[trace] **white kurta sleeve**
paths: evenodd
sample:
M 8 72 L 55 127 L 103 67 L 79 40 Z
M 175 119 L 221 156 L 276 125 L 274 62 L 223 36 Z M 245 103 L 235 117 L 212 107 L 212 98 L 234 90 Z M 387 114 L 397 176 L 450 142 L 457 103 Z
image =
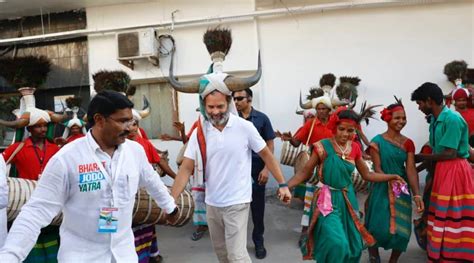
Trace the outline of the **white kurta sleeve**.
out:
M 20 213 L 14 222 L 11 228 L 4 246 L 0 251 L 0 259 L 5 262 L 19 262 L 25 259 L 30 251 L 34 246 L 42 228 L 48 226 L 56 215 L 61 211 L 67 197 L 69 190 L 67 172 L 67 167 L 57 158 L 53 157 L 46 166 L 37 186 L 28 202 L 22 207 Z
M 169 193 L 168 189 L 162 181 L 158 173 L 154 170 L 152 166 L 149 162 L 143 149 L 140 149 L 138 159 L 141 168 L 139 186 L 145 188 L 151 197 L 155 200 L 159 207 L 163 209 L 168 214 L 172 212 L 176 207 L 175 201 L 173 197 Z
M 3 158 L 0 158 L 0 209 L 6 208 L 8 204 L 8 188 L 6 170 L 6 166 L 5 162 Z
M 8 204 L 8 186 L 6 176 L 6 167 L 4 159 L 0 157 L 0 246 L 1 248 L 4 244 L 7 234 L 7 213 L 6 208 Z

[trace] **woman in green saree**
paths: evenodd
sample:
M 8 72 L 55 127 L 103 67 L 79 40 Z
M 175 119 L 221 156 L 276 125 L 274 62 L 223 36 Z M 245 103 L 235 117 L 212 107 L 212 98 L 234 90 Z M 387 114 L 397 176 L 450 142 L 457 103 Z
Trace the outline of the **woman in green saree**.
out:
M 381 247 L 387 250 L 391 249 L 392 251 L 389 262 L 393 263 L 397 262 L 402 252 L 406 251 L 408 243 L 410 239 L 412 223 L 412 217 L 411 194 L 400 194 L 397 199 L 393 190 L 393 182 L 389 181 L 371 184 L 366 204 L 366 210 L 365 225 L 368 231 L 373 235 L 376 240 L 376 244 L 369 248 L 370 262 L 380 262 L 380 258 L 378 248 Z M 381 119 L 387 122 L 387 131 L 374 137 L 370 145 L 370 153 L 374 166 L 374 170 L 379 173 L 396 174 L 402 177 L 409 185 L 417 206 L 417 212 L 421 213 L 424 208 L 423 201 L 419 193 L 418 175 L 416 170 L 414 154 L 415 148 L 413 141 L 400 133 L 406 124 L 406 115 L 402 103 L 397 98 L 397 103 L 390 105 L 381 112 Z
M 352 141 L 361 120 L 367 117 L 370 110 L 359 115 L 352 110 L 342 109 L 331 116 L 329 123 L 334 134 L 332 138 L 322 140 L 314 144 L 314 148 L 311 156 L 302 171 L 293 176 L 288 183 L 291 189 L 310 177 L 314 168 L 318 165 L 319 182 L 316 186 L 315 194 L 313 198 L 310 214 L 310 224 L 308 234 L 302 245 L 303 259 L 309 260 L 313 259 L 319 262 L 332 263 L 341 262 L 359 262 L 364 243 L 371 245 L 375 244 L 375 240 L 368 232 L 360 221 L 358 213 L 359 209 L 352 181 L 351 175 L 356 167 L 365 180 L 375 182 L 383 182 L 389 180 L 395 180 L 404 181 L 399 175 L 388 175 L 370 172 L 362 157 L 360 145 Z

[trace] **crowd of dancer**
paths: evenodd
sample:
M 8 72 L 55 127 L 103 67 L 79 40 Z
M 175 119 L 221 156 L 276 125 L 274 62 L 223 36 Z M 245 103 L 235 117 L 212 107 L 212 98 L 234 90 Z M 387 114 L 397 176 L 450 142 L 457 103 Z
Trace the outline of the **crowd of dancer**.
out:
M 429 141 L 418 154 L 413 141 L 401 132 L 408 122 L 402 98 L 395 97 L 394 103 L 382 107 L 379 118 L 387 124 L 387 129 L 368 141 L 360 124 L 374 118 L 378 105 L 373 106 L 363 103 L 360 112 L 354 111 L 360 79 L 356 77 L 341 77 L 337 88 L 335 75 L 329 73 L 322 76 L 319 86 L 311 89 L 305 103 L 300 96 L 305 122 L 295 133 L 274 131 L 269 117 L 252 107 L 253 93 L 250 88 L 258 82 L 262 73 L 259 59 L 257 72 L 251 77 L 239 78 L 223 73 L 223 63 L 232 43 L 230 29 L 215 28 L 205 32 L 204 41 L 213 61 L 207 73 L 198 80 L 180 83 L 173 75 L 173 57 L 170 66 L 170 84 L 179 92 L 199 94 L 199 116 L 187 134 L 183 123 L 173 123 L 180 136 L 162 135 L 163 140 L 181 140 L 185 145 L 177 174 L 172 170 L 163 156 L 165 152 L 157 150 L 140 127 L 140 121 L 149 115 L 148 101 L 143 110 L 134 109 L 131 99 L 135 92 L 126 73 L 121 71 L 102 71 L 94 74 L 94 87 L 97 93 L 90 102 L 84 120 L 78 117 L 80 101 L 71 97 L 67 105 L 72 113 L 62 137 L 54 139 L 51 130 L 52 115 L 31 112 L 10 123 L 2 120 L 1 124 L 17 127 L 16 142 L 7 148 L 0 159 L 0 175 L 4 176 L 6 163 L 11 165 L 10 176 L 39 181 L 33 194 L 9 228 L 8 237 L 0 236 L 0 260 L 8 262 L 162 262 L 158 246 L 156 228 L 153 224 L 132 224 L 135 196 L 140 187 L 145 188 L 165 213 L 169 223 L 176 222 L 181 212 L 175 202 L 189 183 L 194 201 L 193 223 L 196 227 L 190 238 L 195 241 L 200 240 L 208 231 L 219 262 L 251 262 L 247 249 L 247 224 L 250 211 L 254 227 L 252 233 L 256 259 L 263 259 L 268 255 L 264 240 L 265 186 L 271 174 L 278 183 L 277 198 L 288 205 L 293 197 L 300 197 L 305 203 L 301 222 L 302 228 L 299 244 L 304 259 L 320 262 L 359 262 L 363 249 L 369 249 L 369 262 L 380 262 L 379 248 L 392 250 L 390 262 L 397 262 L 401 254 L 406 251 L 413 228 L 420 246 L 427 251 L 427 260 L 434 262 L 474 262 L 474 177 L 470 161 L 474 159 L 474 153 L 469 143 L 474 131 L 473 97 L 463 74 L 467 67 L 464 62 L 455 61 L 447 65 L 445 71 L 456 88 L 446 97 L 438 85 L 427 82 L 413 90 L 410 99 L 426 117 L 429 124 Z M 290 179 L 286 180 L 274 156 L 274 139 L 278 137 L 295 147 L 300 147 L 305 161 Z M 359 208 L 353 176 L 356 171 L 369 185 L 364 209 Z M 7 206 L 6 178 L 0 177 L 0 209 Z M 428 171 L 424 193 L 420 191 L 418 171 Z M 173 177 L 174 181 L 170 192 L 158 175 Z M 62 211 L 62 226 L 50 225 L 51 221 Z M 6 218 L 0 216 L 0 235 L 6 228 Z M 412 209 L 421 215 L 420 219 L 413 220 Z M 32 92 L 24 97 L 31 101 Z M 455 111 L 448 107 L 454 101 Z

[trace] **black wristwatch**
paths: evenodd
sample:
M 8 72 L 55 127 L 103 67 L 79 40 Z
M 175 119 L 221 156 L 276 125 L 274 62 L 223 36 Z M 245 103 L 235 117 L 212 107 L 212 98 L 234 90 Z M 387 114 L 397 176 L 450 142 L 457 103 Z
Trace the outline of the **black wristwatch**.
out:
M 168 215 L 170 216 L 174 216 L 178 211 L 178 207 L 174 207 L 176 208 Z

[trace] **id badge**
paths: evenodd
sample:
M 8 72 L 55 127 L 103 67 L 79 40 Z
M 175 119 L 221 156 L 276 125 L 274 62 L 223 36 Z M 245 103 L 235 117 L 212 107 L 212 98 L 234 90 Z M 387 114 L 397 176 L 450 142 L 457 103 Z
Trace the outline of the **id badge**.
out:
M 98 232 L 101 233 L 116 233 L 118 228 L 118 219 L 115 217 L 118 210 L 118 208 L 112 207 L 106 207 L 100 209 L 100 213 L 98 225 Z

